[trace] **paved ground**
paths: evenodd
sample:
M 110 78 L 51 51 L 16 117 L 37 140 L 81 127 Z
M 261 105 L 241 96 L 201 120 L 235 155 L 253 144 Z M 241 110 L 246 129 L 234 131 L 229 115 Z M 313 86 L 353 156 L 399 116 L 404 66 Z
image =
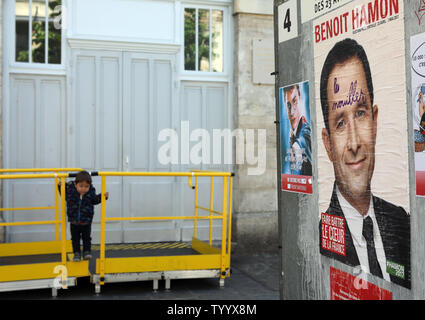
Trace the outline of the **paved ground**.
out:
M 94 286 L 87 277 L 79 279 L 77 286 L 59 290 L 56 298 L 51 298 L 51 290 L 45 289 L 0 293 L 0 300 L 32 299 L 79 300 L 279 300 L 279 258 L 277 254 L 262 254 L 251 256 L 245 256 L 233 255 L 231 260 L 232 272 L 231 277 L 226 279 L 224 288 L 220 288 L 217 279 L 171 280 L 171 290 L 165 290 L 165 281 L 159 281 L 159 289 L 156 293 L 152 289 L 152 281 L 125 283 L 108 283 L 103 286 L 100 295 L 94 294 Z

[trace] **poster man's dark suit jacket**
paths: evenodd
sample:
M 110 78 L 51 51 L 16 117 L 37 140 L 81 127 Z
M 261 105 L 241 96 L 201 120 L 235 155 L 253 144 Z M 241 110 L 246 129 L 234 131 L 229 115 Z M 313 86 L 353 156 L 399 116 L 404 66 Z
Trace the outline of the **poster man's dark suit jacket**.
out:
M 386 259 L 404 266 L 405 279 L 390 274 L 391 282 L 395 283 L 410 289 L 411 285 L 410 278 L 410 217 L 403 208 L 394 205 L 380 198 L 373 196 L 373 203 L 375 214 L 384 248 Z M 356 266 L 360 265 L 351 234 L 347 222 L 345 224 L 345 235 L 346 255 L 345 257 L 322 248 L 322 230 L 320 221 L 319 230 L 320 228 L 320 250 L 321 254 L 328 256 L 351 266 Z M 334 183 L 334 187 L 331 200 L 330 205 L 325 213 L 345 218 L 338 200 L 336 192 L 336 186 Z

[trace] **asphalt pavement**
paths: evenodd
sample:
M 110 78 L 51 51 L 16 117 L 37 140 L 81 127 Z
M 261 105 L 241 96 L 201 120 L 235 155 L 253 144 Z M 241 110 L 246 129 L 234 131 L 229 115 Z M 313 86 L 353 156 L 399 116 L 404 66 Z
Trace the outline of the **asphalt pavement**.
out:
M 153 281 L 148 281 L 117 283 L 107 283 L 103 285 L 100 294 L 95 294 L 95 289 L 89 278 L 79 278 L 76 286 L 58 290 L 57 297 L 52 297 L 50 289 L 40 289 L 20 291 L 0 292 L 0 300 L 121 300 L 213 300 L 279 300 L 279 259 L 278 254 L 266 253 L 255 255 L 233 255 L 231 259 L 231 268 L 232 272 L 230 278 L 226 278 L 224 287 L 220 288 L 218 279 L 187 279 L 171 280 L 170 290 L 165 290 L 165 281 L 159 281 L 159 287 L 157 291 L 153 291 Z

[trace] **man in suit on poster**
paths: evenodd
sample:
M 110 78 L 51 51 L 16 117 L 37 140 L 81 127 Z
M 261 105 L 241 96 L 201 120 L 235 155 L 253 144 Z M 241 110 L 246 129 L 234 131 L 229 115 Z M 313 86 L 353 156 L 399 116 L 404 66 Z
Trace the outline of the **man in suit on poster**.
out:
M 360 266 L 366 272 L 410 289 L 410 218 L 404 209 L 372 195 L 371 184 L 375 163 L 375 149 L 377 130 L 378 106 L 373 104 L 374 100 L 372 77 L 369 64 L 364 48 L 353 39 L 345 39 L 335 44 L 329 53 L 323 65 L 320 82 L 320 94 L 322 110 L 325 126 L 322 131 L 322 139 L 329 159 L 333 165 L 335 180 L 331 199 L 327 214 L 345 218 L 345 256 L 322 248 L 322 220 L 320 224 L 320 250 L 322 254 L 352 266 Z M 394 268 L 400 272 L 395 273 Z

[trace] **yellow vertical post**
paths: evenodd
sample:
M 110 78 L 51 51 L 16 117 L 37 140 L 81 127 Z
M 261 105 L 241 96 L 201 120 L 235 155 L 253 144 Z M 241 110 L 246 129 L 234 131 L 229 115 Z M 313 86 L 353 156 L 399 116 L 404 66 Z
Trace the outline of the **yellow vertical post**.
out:
M 105 217 L 106 219 L 105 210 L 105 195 L 104 195 L 106 191 L 106 176 L 102 175 L 101 182 L 101 229 L 100 250 L 100 278 L 102 279 L 104 278 L 105 252 Z M 102 285 L 105 283 L 101 280 L 100 283 Z
M 55 227 L 55 241 L 59 241 L 59 200 L 58 181 L 58 177 L 55 177 L 54 184 L 55 203 L 55 222 L 56 220 Z
M 221 279 L 225 279 L 226 261 L 227 263 L 226 254 L 226 233 L 227 211 L 228 181 L 228 177 L 224 175 L 223 180 L 223 201 L 222 222 L 222 234 L 221 255 Z
M 210 197 L 210 207 L 209 224 L 209 244 L 212 245 L 212 225 L 213 207 L 213 202 L 214 184 L 214 178 L 215 177 L 211 176 Z
M 61 192 L 61 249 L 61 256 L 62 264 L 66 266 L 66 194 L 65 177 L 61 177 L 61 186 L 60 184 Z
M 195 206 L 194 217 L 195 215 L 194 224 L 194 237 L 197 237 L 197 218 L 198 194 L 198 176 L 196 176 L 195 181 Z
M 231 249 L 231 234 L 232 216 L 232 193 L 233 177 L 230 177 L 229 186 L 229 193 L 228 212 L 228 252 L 227 250 L 228 257 L 230 257 Z

